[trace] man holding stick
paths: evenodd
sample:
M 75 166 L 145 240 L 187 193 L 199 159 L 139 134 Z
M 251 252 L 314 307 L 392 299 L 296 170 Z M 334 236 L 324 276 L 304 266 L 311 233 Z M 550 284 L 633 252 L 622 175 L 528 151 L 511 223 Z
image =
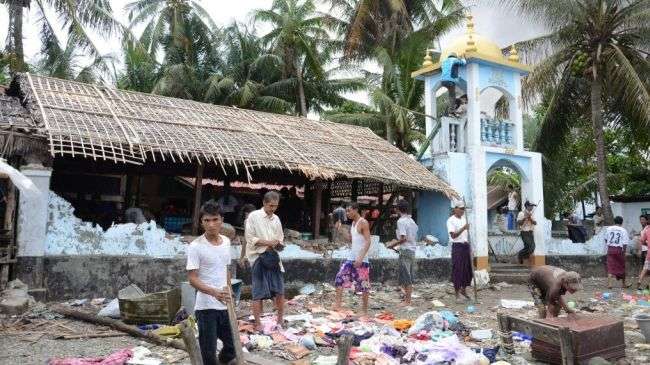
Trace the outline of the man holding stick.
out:
M 190 284 L 197 290 L 195 304 L 195 312 L 199 333 L 199 342 L 202 360 L 204 364 L 216 364 L 217 359 L 216 352 L 217 338 L 222 341 L 223 347 L 218 357 L 221 363 L 227 363 L 236 358 L 232 334 L 226 304 L 231 299 L 227 285 L 227 266 L 231 262 L 230 247 L 230 240 L 225 236 L 219 234 L 223 221 L 222 214 L 217 204 L 209 200 L 201 207 L 199 220 L 205 233 L 196 239 L 188 246 L 186 268 Z
M 465 212 L 465 204 L 461 201 L 454 203 L 453 215 L 448 218 L 447 223 L 447 228 L 452 246 L 452 281 L 454 286 L 456 301 L 458 303 L 471 300 L 467 294 L 466 289 L 471 283 L 473 276 L 473 271 L 471 253 L 471 247 L 469 241 L 469 224 L 464 216 Z M 459 296 L 462 295 L 464 299 Z

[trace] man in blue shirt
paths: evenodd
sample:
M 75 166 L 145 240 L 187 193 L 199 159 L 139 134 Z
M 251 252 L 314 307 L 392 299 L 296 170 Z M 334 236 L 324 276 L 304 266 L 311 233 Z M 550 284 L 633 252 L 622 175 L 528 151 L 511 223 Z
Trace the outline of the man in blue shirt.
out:
M 466 65 L 466 60 L 458 58 L 457 54 L 452 52 L 442 63 L 441 85 L 447 88 L 448 90 L 449 99 L 448 114 L 451 114 L 455 106 L 455 87 L 459 80 L 459 67 Z

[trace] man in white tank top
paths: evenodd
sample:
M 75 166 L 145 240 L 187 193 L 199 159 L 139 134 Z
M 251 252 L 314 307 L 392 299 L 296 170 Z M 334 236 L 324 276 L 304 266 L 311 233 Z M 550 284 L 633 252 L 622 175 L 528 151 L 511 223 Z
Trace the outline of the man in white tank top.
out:
M 370 288 L 369 273 L 370 268 L 367 254 L 370 247 L 370 233 L 368 221 L 361 217 L 358 204 L 352 202 L 346 209 L 347 217 L 352 220 L 351 231 L 351 243 L 350 254 L 347 259 L 343 262 L 335 278 L 336 294 L 333 310 L 338 311 L 342 309 L 342 296 L 344 288 L 353 288 L 356 293 L 362 293 L 362 315 L 367 315 L 368 310 L 369 292 Z

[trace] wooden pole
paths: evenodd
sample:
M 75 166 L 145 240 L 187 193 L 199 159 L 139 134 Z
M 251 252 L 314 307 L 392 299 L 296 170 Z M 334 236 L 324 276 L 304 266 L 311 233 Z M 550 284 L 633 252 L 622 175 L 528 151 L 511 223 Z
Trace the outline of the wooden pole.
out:
M 6 204 L 4 224 L 4 229 L 9 230 L 7 231 L 13 232 L 14 222 L 14 216 L 16 204 L 16 192 L 15 187 L 11 181 L 12 180 L 6 179 L 8 180 L 7 185 Z
M 202 191 L 202 184 L 204 168 L 204 164 L 198 164 L 197 169 L 194 188 L 195 192 L 193 212 L 192 221 L 192 235 L 197 236 L 199 231 L 199 217 L 201 205 Z
M 321 209 L 322 211 L 322 196 L 323 188 L 321 182 L 317 180 L 315 183 L 315 193 L 313 197 L 314 201 L 313 207 L 313 231 L 314 239 L 320 238 Z
M 226 302 L 227 307 L 233 343 L 235 350 L 236 359 L 235 360 L 237 365 L 244 365 L 245 363 L 242 347 L 239 335 L 237 316 L 236 317 L 234 298 L 231 284 L 232 276 L 231 265 L 227 265 L 227 289 L 229 293 L 230 300 Z
M 172 339 L 157 335 L 150 331 L 144 331 L 135 326 L 127 325 L 121 321 L 105 317 L 100 317 L 90 313 L 83 312 L 58 305 L 49 308 L 53 311 L 62 315 L 98 325 L 107 326 L 113 329 L 124 332 L 132 336 L 142 338 L 154 344 L 172 347 L 182 350 L 186 350 L 186 348 L 182 341 Z
M 349 357 L 352 346 L 353 340 L 353 336 L 348 334 L 343 336 L 337 341 L 338 349 L 338 354 L 337 361 L 336 365 L 347 365 L 349 362 Z
M 181 332 L 181 336 L 184 343 L 187 349 L 190 359 L 191 365 L 204 365 L 200 350 L 200 347 L 195 335 L 193 327 L 187 320 L 183 320 L 179 325 Z
M 358 197 L 358 189 L 359 181 L 358 179 L 354 179 L 352 180 L 351 191 L 351 200 L 352 202 L 356 202 Z

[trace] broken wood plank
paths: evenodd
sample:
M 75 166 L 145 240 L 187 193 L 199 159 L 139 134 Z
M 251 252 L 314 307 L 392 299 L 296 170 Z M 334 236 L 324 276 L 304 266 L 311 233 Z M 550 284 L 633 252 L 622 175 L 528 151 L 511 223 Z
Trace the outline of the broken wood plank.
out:
M 183 320 L 179 325 L 181 332 L 181 336 L 189 354 L 191 365 L 203 365 L 203 360 L 202 358 L 198 341 L 196 338 L 193 326 L 187 320 Z
M 121 332 L 112 332 L 108 333 L 90 333 L 86 334 L 64 335 L 59 335 L 54 337 L 54 339 L 61 340 L 71 340 L 78 339 L 95 338 L 99 338 L 118 337 L 127 336 L 128 334 Z
M 563 365 L 573 365 L 575 356 L 574 357 L 573 344 L 572 337 L 570 329 L 567 327 L 561 327 L 559 330 L 559 336 L 561 355 Z
M 226 302 L 229 321 L 233 341 L 233 345 L 235 349 L 235 363 L 238 365 L 244 365 L 243 351 L 241 341 L 239 335 L 239 331 L 238 322 L 234 305 L 234 298 L 232 290 L 232 285 L 231 280 L 232 276 L 231 265 L 227 265 L 227 281 L 226 285 L 229 295 L 229 300 Z
M 510 330 L 514 330 L 525 333 L 533 337 L 549 344 L 558 346 L 560 345 L 559 332 L 557 328 L 542 323 L 526 320 L 521 318 L 510 316 L 506 316 L 509 318 Z
M 144 331 L 135 326 L 127 325 L 121 321 L 105 317 L 101 317 L 88 313 L 57 305 L 50 308 L 50 309 L 55 312 L 66 316 L 72 318 L 99 325 L 107 326 L 111 328 L 128 334 L 135 337 L 141 338 L 157 345 L 167 346 L 186 351 L 186 347 L 182 341 L 172 339 L 157 335 L 150 331 Z
M 338 349 L 337 365 L 347 365 L 349 362 L 349 358 L 353 342 L 353 336 L 348 334 L 349 335 L 344 335 L 337 341 Z

